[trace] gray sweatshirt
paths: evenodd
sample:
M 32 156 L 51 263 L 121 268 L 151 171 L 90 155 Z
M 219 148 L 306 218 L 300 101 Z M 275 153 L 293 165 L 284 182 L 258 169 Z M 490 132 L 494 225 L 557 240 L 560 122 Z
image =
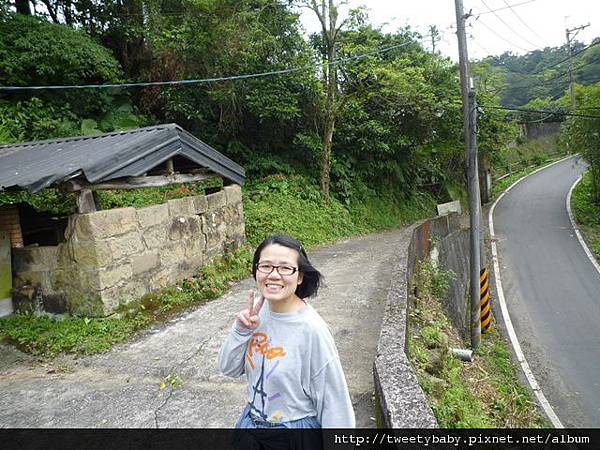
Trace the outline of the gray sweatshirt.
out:
M 278 313 L 270 311 L 266 301 L 260 312 L 260 326 L 254 331 L 242 327 L 235 323 L 219 353 L 218 362 L 221 371 L 227 376 L 240 377 L 245 371 L 248 382 L 248 399 L 253 417 L 267 421 L 284 422 L 316 415 L 323 428 L 355 428 L 355 417 L 348 390 L 333 337 L 325 322 L 313 308 L 307 304 L 298 310 L 290 313 Z

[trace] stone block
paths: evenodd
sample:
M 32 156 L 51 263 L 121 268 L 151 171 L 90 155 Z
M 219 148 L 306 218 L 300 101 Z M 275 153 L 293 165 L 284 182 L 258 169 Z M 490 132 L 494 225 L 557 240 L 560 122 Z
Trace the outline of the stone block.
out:
M 170 269 L 177 266 L 184 261 L 185 257 L 185 245 L 181 243 L 176 242 L 171 244 L 170 244 L 163 247 L 160 252 L 160 259 L 161 265 L 163 269 Z
M 207 247 L 204 254 L 204 264 L 210 264 L 214 262 L 223 255 L 225 245 L 225 241 L 220 245 L 219 245 L 212 247 Z
M 153 252 L 149 253 L 146 253 L 130 258 L 132 269 L 134 275 L 138 275 L 155 269 L 160 266 L 160 259 L 157 252 Z
M 80 241 L 91 241 L 121 235 L 137 230 L 138 225 L 136 211 L 134 208 L 120 208 L 72 216 L 74 223 L 74 230 L 75 238 Z
M 126 258 L 142 253 L 146 247 L 138 231 L 114 238 L 107 241 L 109 247 L 115 262 L 120 260 Z
M 106 289 L 101 292 L 101 298 L 107 312 L 109 313 L 113 312 L 119 305 L 128 303 L 138 299 L 145 295 L 149 290 L 145 283 L 139 280 L 131 280 L 125 284 Z
M 188 240 L 184 246 L 185 250 L 185 257 L 188 258 L 194 257 L 194 256 L 203 254 L 206 248 L 206 238 L 204 234 L 200 233 L 199 232 L 198 236 Z
M 73 259 L 76 264 L 84 268 L 99 268 L 111 265 L 113 261 L 113 254 L 107 242 L 105 241 L 86 241 L 82 242 L 74 242 L 70 244 Z
M 228 205 L 222 209 L 223 215 L 223 219 L 227 226 L 228 227 L 238 224 L 243 221 L 243 217 L 240 218 L 237 207 L 234 205 Z
M 184 197 L 184 198 L 174 199 L 168 201 L 169 216 L 172 218 L 180 216 L 186 216 L 195 215 L 194 197 Z
M 236 248 L 240 245 L 245 242 L 246 238 L 245 231 L 245 225 L 242 221 L 242 223 L 235 225 L 230 225 L 227 229 L 227 235 L 226 237 L 228 242 L 233 242 L 237 243 Z
M 242 202 L 242 195 L 241 186 L 234 184 L 235 185 L 225 186 L 224 190 L 226 197 L 226 203 L 229 205 L 233 205 Z
M 207 199 L 205 195 L 198 195 L 200 196 L 195 196 L 193 197 L 194 209 L 195 214 L 201 214 L 205 213 L 208 209 L 208 203 Z
M 165 245 L 166 242 L 168 242 L 168 235 L 169 221 L 165 224 L 159 224 L 148 228 L 143 230 L 142 235 L 143 242 L 145 243 L 147 249 L 158 249 Z
M 95 275 L 95 280 L 92 280 L 90 287 L 97 291 L 101 291 L 105 289 L 113 287 L 124 281 L 131 279 L 133 274 L 131 263 L 124 263 L 112 267 L 96 271 Z
M 202 232 L 206 235 L 207 243 L 207 249 L 222 248 L 225 242 L 227 233 L 227 226 L 223 218 L 224 214 L 223 212 L 216 212 L 212 211 L 202 216 Z
M 204 253 L 200 253 L 194 255 L 186 256 L 186 260 L 193 274 L 194 273 L 199 269 L 199 268 L 203 266 L 204 262 Z
M 51 272 L 47 271 L 28 271 L 26 272 L 15 272 L 13 280 L 15 289 L 16 288 L 28 285 L 41 288 L 43 293 L 50 293 L 54 291 L 53 287 L 52 278 L 53 278 Z
M 40 246 L 38 247 L 33 246 L 29 247 L 12 249 L 12 260 L 13 269 L 18 272 L 37 271 L 51 270 L 55 267 L 58 255 L 58 246 Z
M 137 219 L 141 229 L 143 229 L 157 225 L 167 223 L 169 218 L 169 208 L 168 204 L 162 204 L 145 207 L 136 210 Z
M 198 216 L 182 216 L 171 219 L 168 231 L 168 238 L 172 241 L 191 240 L 202 234 L 201 221 Z
M 222 208 L 226 205 L 226 197 L 224 191 L 220 191 L 212 194 L 207 195 L 206 197 L 208 204 L 208 210 L 211 211 Z
M 168 285 L 174 271 L 167 269 L 162 269 L 150 276 L 148 280 L 148 288 L 152 291 L 160 290 Z
M 66 294 L 66 305 L 69 313 L 80 316 L 95 317 L 99 317 L 104 316 L 110 313 L 106 308 L 101 299 L 100 293 L 98 291 L 88 290 L 73 290 Z

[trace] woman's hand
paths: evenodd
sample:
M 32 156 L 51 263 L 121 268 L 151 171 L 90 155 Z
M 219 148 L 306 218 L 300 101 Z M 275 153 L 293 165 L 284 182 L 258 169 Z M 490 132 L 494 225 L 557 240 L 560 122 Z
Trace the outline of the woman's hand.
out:
M 248 297 L 246 305 L 246 309 L 239 312 L 236 316 L 237 323 L 244 328 L 253 330 L 257 328 L 260 324 L 259 313 L 264 303 L 265 298 L 261 295 L 255 306 L 254 303 L 254 290 L 249 290 Z

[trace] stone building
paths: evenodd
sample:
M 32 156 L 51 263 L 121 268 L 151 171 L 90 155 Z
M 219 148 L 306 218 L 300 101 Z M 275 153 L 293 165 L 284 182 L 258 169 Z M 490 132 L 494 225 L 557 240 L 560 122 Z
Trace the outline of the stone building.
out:
M 28 299 L 34 307 L 51 312 L 67 312 L 78 315 L 103 316 L 111 314 L 118 305 L 137 299 L 189 275 L 227 250 L 238 247 L 245 239 L 241 185 L 244 180 L 244 169 L 176 125 L 168 124 L 99 135 L 0 146 L 0 191 L 26 189 L 35 192 L 51 187 L 76 194 L 78 213 L 62 219 L 34 211 L 23 204 L 0 206 L 0 241 L 11 247 L 9 263 L 13 293 L 20 292 L 19 299 Z M 98 211 L 94 192 L 104 189 L 131 189 L 201 181 L 216 176 L 222 177 L 224 187 L 199 195 L 170 200 L 165 203 L 136 209 L 131 207 Z M 0 294 L 10 293 L 5 279 Z M 4 312 L 8 310 L 5 297 Z

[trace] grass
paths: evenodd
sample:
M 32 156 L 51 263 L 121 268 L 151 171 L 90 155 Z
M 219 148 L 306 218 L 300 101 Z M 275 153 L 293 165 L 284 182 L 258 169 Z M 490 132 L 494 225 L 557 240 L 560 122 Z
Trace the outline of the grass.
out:
M 465 348 L 465 344 L 445 313 L 441 301 L 445 298 L 451 274 L 436 270 L 428 263 L 423 263 L 415 272 L 414 282 L 417 294 L 410 299 L 411 303 L 409 314 L 411 329 L 409 340 L 409 358 L 441 428 L 528 428 L 549 427 L 550 423 L 540 415 L 530 393 L 518 380 L 516 367 L 512 362 L 507 343 L 496 330 L 482 336 L 481 345 L 472 363 L 461 362 L 448 348 Z
M 594 254 L 596 259 L 600 261 L 600 204 L 593 201 L 592 194 L 592 179 L 591 172 L 588 171 L 572 193 L 571 204 L 575 219 L 590 249 Z
M 247 239 L 252 246 L 256 246 L 267 236 L 275 232 L 285 232 L 297 238 L 307 248 L 374 231 L 402 226 L 431 215 L 435 210 L 436 201 L 432 196 L 419 192 L 406 199 L 399 199 L 390 192 L 370 195 L 345 205 L 334 197 L 331 197 L 329 204 L 325 205 L 322 199 L 320 189 L 315 183 L 302 176 L 293 176 L 273 175 L 265 178 L 245 188 L 244 197 L 244 209 Z
M 505 148 L 496 156 L 492 162 L 492 173 L 495 180 L 492 186 L 492 198 L 495 198 L 508 187 L 521 178 L 550 163 L 561 159 L 568 154 L 558 146 L 558 136 L 550 136 L 524 142 L 514 147 Z
M 52 357 L 62 352 L 89 354 L 99 353 L 109 350 L 113 345 L 124 341 L 140 330 L 154 323 L 167 320 L 175 314 L 189 308 L 198 306 L 222 295 L 228 289 L 230 282 L 247 277 L 250 272 L 252 252 L 246 247 L 242 247 L 212 264 L 201 268 L 196 274 L 158 292 L 149 294 L 134 302 L 120 306 L 115 316 L 107 318 L 68 317 L 58 317 L 30 315 L 17 315 L 0 319 L 0 336 L 23 351 L 36 355 Z

